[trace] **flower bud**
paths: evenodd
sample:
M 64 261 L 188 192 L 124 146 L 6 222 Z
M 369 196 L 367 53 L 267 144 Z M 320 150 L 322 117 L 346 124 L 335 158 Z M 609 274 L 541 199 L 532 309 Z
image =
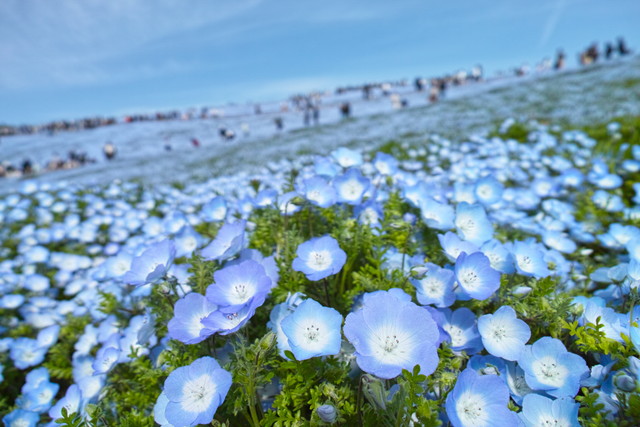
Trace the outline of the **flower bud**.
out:
M 630 376 L 626 374 L 622 374 L 614 377 L 614 385 L 622 391 L 627 392 L 633 392 L 636 388 L 636 381 Z
M 329 404 L 325 404 L 317 408 L 317 413 L 321 420 L 327 423 L 331 424 L 335 422 L 337 418 L 337 411 L 334 405 Z

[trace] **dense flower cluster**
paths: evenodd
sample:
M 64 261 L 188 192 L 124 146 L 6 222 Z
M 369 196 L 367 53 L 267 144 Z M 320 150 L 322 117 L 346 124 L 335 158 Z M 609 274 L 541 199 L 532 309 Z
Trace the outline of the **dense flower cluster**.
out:
M 123 182 L 104 187 L 73 188 L 25 183 L 21 190 L 0 199 L 0 412 L 6 425 L 32 426 L 53 421 L 72 413 L 99 420 L 151 415 L 162 426 L 184 426 L 227 421 L 252 424 L 301 421 L 385 423 L 387 418 L 416 425 L 428 418 L 455 426 L 574 425 L 596 415 L 610 422 L 640 413 L 640 307 L 637 288 L 640 283 L 640 148 L 626 145 L 604 157 L 592 154 L 595 141 L 582 132 L 553 130 L 540 125 L 526 143 L 506 138 L 477 136 L 458 144 L 433 136 L 424 144 L 368 155 L 345 147 L 307 164 L 295 164 L 296 175 L 276 171 L 270 175 L 226 177 L 184 187 L 161 186 L 150 189 Z M 131 386 L 138 395 L 134 410 L 119 400 Z

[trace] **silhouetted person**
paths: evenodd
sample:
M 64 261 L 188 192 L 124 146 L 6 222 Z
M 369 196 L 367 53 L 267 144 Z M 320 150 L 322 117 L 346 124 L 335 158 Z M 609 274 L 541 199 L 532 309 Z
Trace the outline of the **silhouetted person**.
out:
M 424 89 L 424 83 L 422 79 L 418 77 L 417 76 L 414 82 L 415 90 L 419 92 L 423 91 Z
M 25 175 L 29 175 L 33 173 L 33 169 L 31 161 L 29 159 L 25 159 L 22 164 L 22 174 Z
M 618 51 L 619 55 L 621 56 L 625 56 L 631 53 L 629 49 L 627 47 L 624 38 L 620 37 L 617 39 Z
M 347 119 L 350 117 L 351 111 L 351 107 L 349 102 L 345 102 L 340 105 L 340 111 L 342 118 L 343 119 Z
M 200 143 L 198 139 L 196 138 L 192 138 L 191 141 L 192 145 L 197 148 L 200 147 Z
M 283 127 L 283 120 L 281 117 L 278 117 L 274 118 L 274 123 L 278 131 L 282 131 Z
M 614 52 L 614 48 L 612 43 L 608 42 L 606 43 L 605 52 L 605 58 L 606 60 L 610 60 L 612 57 Z
M 559 71 L 563 69 L 565 64 L 566 59 L 565 58 L 564 52 L 562 49 L 558 49 L 558 53 L 556 55 L 556 61 L 553 65 L 553 69 Z
M 318 105 L 314 105 L 312 109 L 312 113 L 314 124 L 317 125 L 319 124 L 320 114 L 320 109 Z
M 107 160 L 111 160 L 115 157 L 117 152 L 116 148 L 112 142 L 107 142 L 104 146 L 103 148 L 103 152 Z

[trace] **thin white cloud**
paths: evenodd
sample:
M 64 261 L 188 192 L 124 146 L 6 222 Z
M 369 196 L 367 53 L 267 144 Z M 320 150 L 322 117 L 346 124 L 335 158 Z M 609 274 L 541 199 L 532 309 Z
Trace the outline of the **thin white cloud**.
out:
M 567 0 L 557 0 L 554 5 L 553 8 L 546 21 L 538 43 L 538 48 L 544 47 L 550 39 L 558 25 L 560 18 L 565 9 L 567 5 Z

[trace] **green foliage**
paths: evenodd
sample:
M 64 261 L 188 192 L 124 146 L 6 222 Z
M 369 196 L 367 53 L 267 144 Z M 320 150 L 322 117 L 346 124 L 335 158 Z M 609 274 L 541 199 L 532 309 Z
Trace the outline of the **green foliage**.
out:
M 69 386 L 72 379 L 72 357 L 74 350 L 74 346 L 78 338 L 84 331 L 85 326 L 90 322 L 89 316 L 78 317 L 68 316 L 66 324 L 61 328 L 59 336 L 58 342 L 52 346 L 47 354 L 44 365 L 49 371 L 50 375 L 53 380 L 65 380 Z

